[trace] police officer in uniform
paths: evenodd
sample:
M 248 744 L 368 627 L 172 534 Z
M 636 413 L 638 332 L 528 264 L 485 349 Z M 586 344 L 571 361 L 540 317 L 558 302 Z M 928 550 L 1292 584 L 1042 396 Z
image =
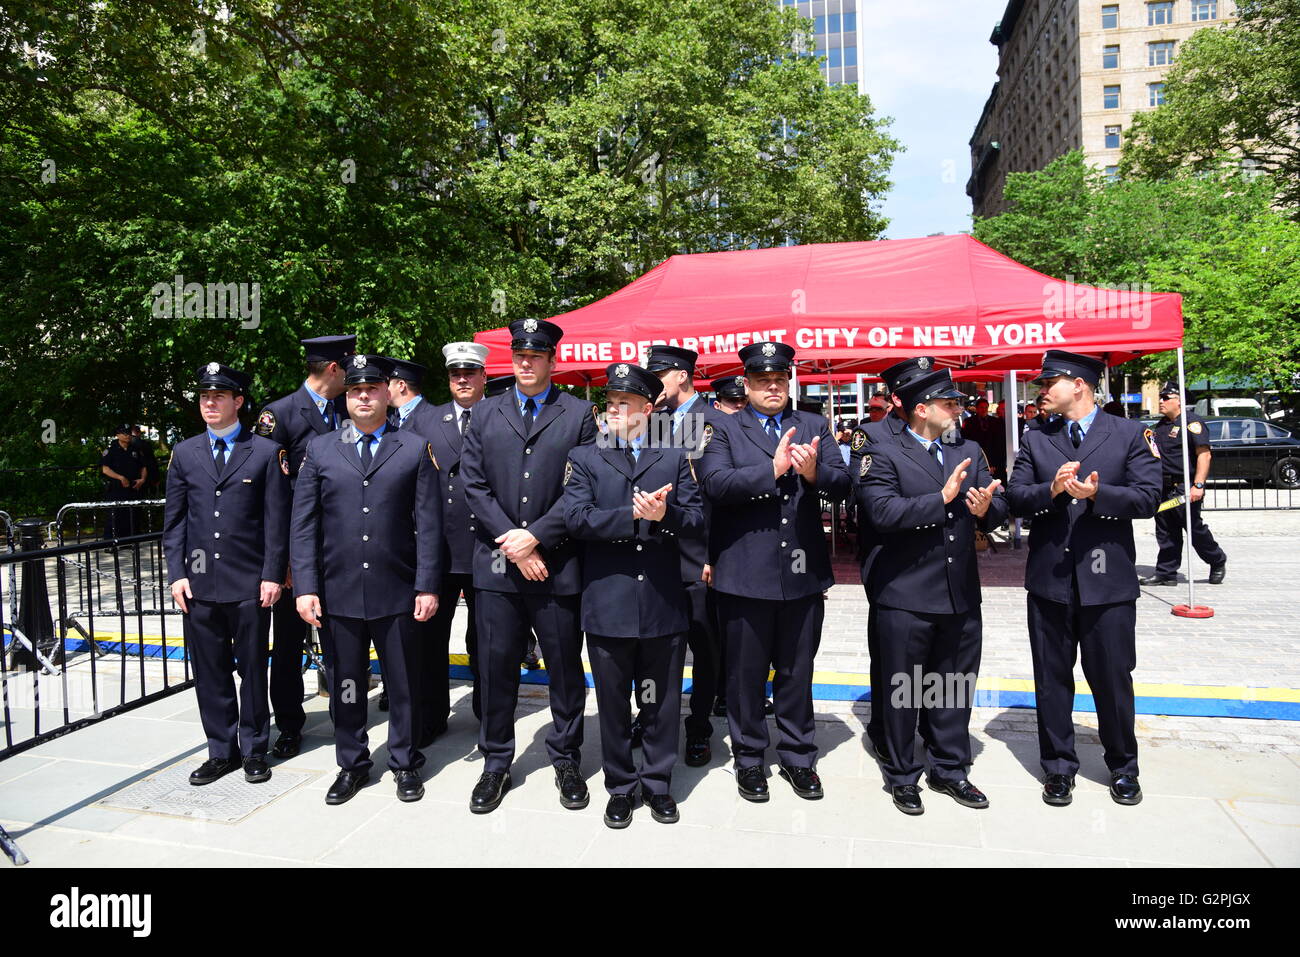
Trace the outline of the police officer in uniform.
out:
M 925 811 L 917 785 L 922 769 L 913 752 L 919 711 L 929 715 L 921 730 L 926 744 L 929 786 L 968 807 L 985 808 L 989 801 L 966 777 L 972 760 L 968 727 L 982 645 L 981 599 L 974 530 L 995 528 L 1006 517 L 1007 505 L 998 480 L 993 479 L 978 443 L 963 437 L 956 427 L 961 395 L 947 371 L 932 371 L 897 389 L 909 422 L 902 433 L 873 444 L 861 454 L 858 479 L 864 509 L 887 559 L 872 563 L 866 584 L 877 629 L 878 673 L 888 678 L 891 706 L 885 707 L 885 688 L 873 686 L 873 717 L 880 711 L 885 741 L 882 764 L 896 806 L 907 815 Z
M 550 381 L 562 329 L 550 322 L 530 318 L 510 323 L 514 386 L 475 407 L 472 426 L 465 436 L 460 471 L 476 539 L 472 570 L 476 592 L 482 715 L 479 748 L 485 759 L 484 770 L 471 795 L 470 811 L 484 814 L 497 808 L 510 786 L 509 770 L 515 752 L 514 723 L 521 661 L 530 629 L 535 630 L 546 662 L 553 723 L 546 744 L 562 806 L 576 810 L 589 804 L 589 793 L 580 771 L 586 689 L 579 610 L 581 583 L 578 544 L 567 534 L 562 503 L 563 479 L 570 450 L 596 441 L 594 407 L 561 390 Z
M 348 416 L 344 392 L 344 366 L 355 351 L 355 335 L 303 338 L 308 375 L 301 388 L 270 403 L 261 412 L 255 430 L 279 445 L 288 453 L 290 482 L 294 485 L 310 439 L 339 428 Z M 310 628 L 298 614 L 291 582 L 286 583 L 283 599 L 273 608 L 273 640 L 270 670 L 270 700 L 279 733 L 271 754 L 278 758 L 290 758 L 299 753 L 305 717 L 302 660 L 311 638 Z
M 716 426 L 706 425 L 706 444 L 697 471 L 712 507 L 709 547 L 720 622 L 728 652 L 728 714 L 739 792 L 748 801 L 766 801 L 769 796 L 763 761 L 769 738 L 763 711 L 768 668 L 775 668 L 774 696 L 780 771 L 801 798 L 819 799 L 824 791 L 814 768 L 817 754 L 812 694 L 813 666 L 824 618 L 824 593 L 833 583 L 830 556 L 822 526 L 820 496 L 836 502 L 848 495 L 851 481 L 825 418 L 794 409 L 789 390 L 793 348 L 783 343 L 761 341 L 738 353 L 746 371 L 749 407 Z
M 1029 638 L 1033 662 L 1041 765 L 1045 774 L 1043 800 L 1051 806 L 1069 805 L 1078 765 L 1072 716 L 1075 660 L 1081 654 L 1083 670 L 1094 697 L 1105 760 L 1112 777 L 1110 793 L 1116 803 L 1130 805 L 1140 802 L 1132 672 L 1136 662 L 1136 600 L 1139 594 L 1132 521 L 1154 515 L 1161 487 L 1160 456 L 1152 438 L 1139 422 L 1100 413 L 1094 394 L 1105 365 L 1100 359 L 1059 350 L 1047 350 L 1037 382 L 1044 387 L 1040 405 L 1053 417 L 1039 429 L 1027 429 L 1011 475 L 1007 496 L 1013 515 L 1032 518 L 1026 576 Z
M 680 817 L 670 791 L 671 771 L 676 759 L 685 633 L 688 627 L 689 601 L 680 583 L 681 543 L 702 536 L 704 513 L 688 453 L 694 449 L 649 442 L 649 416 L 663 385 L 653 372 L 622 362 L 607 367 L 607 432 L 596 445 L 579 447 L 572 452 L 562 502 L 569 535 L 585 543 L 581 613 L 598 701 L 605 786 L 610 795 L 603 822 L 615 829 L 630 824 L 638 785 L 655 821 L 674 824 Z M 643 766 L 638 773 L 633 760 L 629 687 L 639 703 L 643 735 Z
M 858 514 L 857 556 L 863 585 L 867 587 L 873 565 L 881 551 L 882 539 L 871 526 L 869 513 L 862 496 L 861 470 L 862 456 L 868 453 L 868 445 L 888 442 L 905 432 L 906 424 L 900 390 L 915 380 L 928 376 L 936 369 L 933 357 L 926 356 L 903 360 L 884 369 L 881 374 L 890 395 L 888 415 L 855 426 L 850 442 L 849 474 L 854 488 Z M 875 607 L 873 602 L 869 606 L 867 642 L 870 661 L 871 711 L 865 731 L 870 749 L 883 764 L 887 752 L 883 721 L 887 691 L 879 666 L 880 657 Z M 923 730 L 929 717 L 923 710 L 920 719 Z
M 474 410 L 483 397 L 486 382 L 485 365 L 488 348 L 473 342 L 453 342 L 442 347 L 452 401 L 433 407 L 418 393 L 402 396 L 398 414 L 406 414 L 399 427 L 416 431 L 430 442 L 439 465 L 438 473 L 443 511 L 443 576 L 437 612 L 429 624 L 420 683 L 422 725 L 419 746 L 426 747 L 446 730 L 450 708 L 448 661 L 451 630 L 459 598 L 463 592 L 467 605 L 466 644 L 471 670 L 476 676 L 477 652 L 476 598 L 473 583 L 474 516 L 470 513 L 460 472 L 464 434 L 469 430 Z M 409 379 L 401 382 L 402 377 L 416 376 L 416 390 L 425 370 L 413 363 L 397 362 L 391 386 L 401 386 L 409 392 Z M 480 684 L 476 677 L 471 693 L 474 717 L 481 717 Z
M 186 645 L 193 663 L 200 719 L 208 739 L 208 760 L 189 776 L 192 785 L 208 785 L 242 765 L 247 782 L 260 783 L 272 776 L 266 762 L 270 728 L 266 664 L 272 607 L 279 599 L 287 568 L 290 495 L 286 454 L 278 445 L 240 425 L 238 413 L 246 398 L 250 377 L 213 360 L 198 369 L 199 410 L 208 427 L 204 433 L 179 442 L 173 453 L 167 476 L 163 545 L 172 597 L 182 611 Z M 241 681 L 238 700 L 231 671 L 237 668 Z
M 1211 462 L 1210 437 L 1204 420 L 1189 409 L 1186 413 L 1189 460 L 1194 470 L 1194 481 L 1188 489 L 1183 469 L 1181 422 L 1182 402 L 1177 383 L 1167 380 L 1161 388 L 1159 408 L 1163 418 L 1152 430 L 1161 459 L 1163 477 L 1162 500 L 1184 495 L 1192 505 L 1191 534 L 1193 547 L 1197 555 L 1210 566 L 1209 584 L 1222 584 L 1226 573 L 1226 556 L 1202 518 L 1201 505 Z M 1143 586 L 1174 585 L 1181 562 L 1186 516 L 1181 506 L 1158 512 L 1155 517 L 1155 531 L 1159 550 L 1155 574 L 1139 580 Z
M 419 721 L 416 687 L 421 651 L 418 623 L 428 621 L 436 610 L 441 573 L 441 510 L 436 472 L 438 467 L 428 442 L 418 435 L 387 427 L 389 367 L 380 356 L 355 355 L 348 361 L 345 379 L 350 422 L 338 431 L 316 436 L 308 445 L 294 492 L 291 556 L 298 612 L 306 622 L 319 627 L 323 617 L 329 625 L 320 631 L 328 662 L 339 773 L 326 795 L 326 804 L 344 804 L 367 782 L 372 765 L 366 731 L 367 695 L 370 672 L 369 647 L 374 642 L 389 693 L 388 763 L 401 801 L 418 801 L 425 791 L 418 771 L 425 759 L 416 746 Z
M 139 447 L 131 441 L 131 430 L 129 425 L 123 424 L 116 429 L 115 438 L 101 458 L 101 472 L 105 478 L 104 497 L 106 501 L 129 501 L 140 497 L 140 490 L 147 479 L 147 469 L 145 459 Z M 107 538 L 126 537 L 134 534 L 134 516 L 131 507 L 120 507 L 108 510 L 105 532 Z
M 678 543 L 681 560 L 681 579 L 688 599 L 689 621 L 687 644 L 692 656 L 692 686 L 689 712 L 685 724 L 686 740 L 685 761 L 688 766 L 699 767 L 711 761 L 711 713 L 721 688 L 720 653 L 715 604 L 710 596 L 711 567 L 708 563 L 707 535 L 685 537 Z M 698 354 L 692 350 L 665 345 L 653 345 L 650 350 L 645 369 L 659 378 L 663 390 L 655 423 L 656 440 L 671 434 L 671 446 L 697 452 L 703 437 L 704 425 L 711 423 L 716 427 L 727 418 L 726 414 L 710 407 L 692 387 Z M 639 718 L 632 739 L 637 742 L 642 725 Z M 708 508 L 705 504 L 705 525 L 707 529 Z
M 730 415 L 739 411 L 744 408 L 748 401 L 744 375 L 718 377 L 711 381 L 710 386 L 715 397 L 712 404 L 713 408 Z

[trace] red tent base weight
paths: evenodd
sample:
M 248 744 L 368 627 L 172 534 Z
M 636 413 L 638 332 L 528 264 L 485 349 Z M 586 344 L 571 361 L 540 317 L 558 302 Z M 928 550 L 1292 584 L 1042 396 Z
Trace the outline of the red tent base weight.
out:
M 1175 606 L 1172 610 L 1173 615 L 1186 618 L 1197 618 L 1199 619 L 1210 618 L 1214 616 L 1214 611 L 1211 607 L 1202 605 L 1189 606 L 1184 604 Z

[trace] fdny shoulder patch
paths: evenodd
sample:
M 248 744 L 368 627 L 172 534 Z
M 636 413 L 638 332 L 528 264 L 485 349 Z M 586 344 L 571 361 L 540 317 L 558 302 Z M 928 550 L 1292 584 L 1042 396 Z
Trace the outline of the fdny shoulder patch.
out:
M 435 469 L 440 469 L 432 449 L 431 443 L 426 442 L 426 452 Z
M 1153 436 L 1153 431 L 1149 428 L 1144 430 L 1143 437 L 1149 449 L 1154 457 L 1160 458 L 1160 453 Z
M 851 444 L 851 451 L 857 452 L 864 448 L 868 441 L 868 436 L 864 429 L 859 428 L 855 428 L 852 435 Z
M 573 471 L 573 465 L 571 460 L 567 460 L 566 463 L 562 484 L 566 486 L 569 482 Z
M 860 472 L 859 478 L 863 478 L 867 475 L 872 463 L 872 456 L 868 454 L 861 455 Z
M 711 423 L 706 423 L 703 428 L 702 433 L 702 438 L 700 447 L 701 451 L 706 447 L 713 438 L 714 428 Z
M 256 433 L 265 437 L 270 437 L 275 428 L 277 423 L 275 415 L 271 410 L 267 409 L 260 414 L 255 430 Z
M 280 449 L 277 456 L 280 469 L 285 476 L 289 476 L 290 472 L 288 453 L 284 449 Z

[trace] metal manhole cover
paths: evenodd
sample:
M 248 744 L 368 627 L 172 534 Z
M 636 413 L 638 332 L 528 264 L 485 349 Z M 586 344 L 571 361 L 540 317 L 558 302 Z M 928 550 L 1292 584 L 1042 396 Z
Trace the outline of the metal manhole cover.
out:
M 186 761 L 164 769 L 153 776 L 122 789 L 97 802 L 96 806 L 122 810 L 196 819 L 233 825 L 316 775 L 311 772 L 291 771 L 275 767 L 270 781 L 251 785 L 243 779 L 242 771 L 236 771 L 211 784 L 198 787 L 188 784 L 189 774 L 199 766 L 199 762 Z

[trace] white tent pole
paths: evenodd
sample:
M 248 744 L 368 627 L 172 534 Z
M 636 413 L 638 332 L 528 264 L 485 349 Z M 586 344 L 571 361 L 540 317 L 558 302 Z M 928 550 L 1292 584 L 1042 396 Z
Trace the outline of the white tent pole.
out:
M 865 391 L 865 376 L 862 374 L 857 374 L 856 379 L 857 411 L 857 419 L 860 425 L 862 423 L 866 415 L 864 391 Z
M 1191 495 L 1193 474 L 1189 470 L 1189 450 L 1187 428 L 1186 401 L 1187 392 L 1185 384 L 1184 350 L 1180 345 L 1177 352 L 1180 398 L 1180 415 L 1181 449 L 1184 483 L 1185 509 L 1185 531 L 1184 548 L 1189 597 L 1188 602 L 1189 609 L 1195 609 L 1192 567 L 1192 510 Z
M 1018 454 L 1019 444 L 1019 415 L 1016 409 L 1016 370 L 1011 370 L 1004 373 L 1003 392 L 1003 416 L 1006 433 L 1005 439 L 1009 451 L 1007 471 L 1003 479 L 1004 489 L 1009 483 L 1009 475 Z M 1020 548 L 1021 519 L 1013 518 L 1010 524 L 1012 548 Z

